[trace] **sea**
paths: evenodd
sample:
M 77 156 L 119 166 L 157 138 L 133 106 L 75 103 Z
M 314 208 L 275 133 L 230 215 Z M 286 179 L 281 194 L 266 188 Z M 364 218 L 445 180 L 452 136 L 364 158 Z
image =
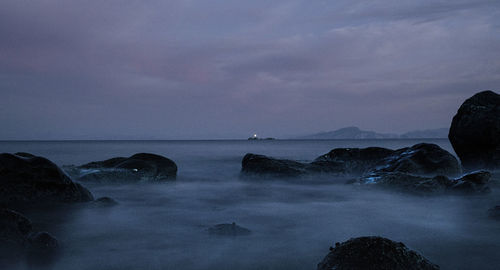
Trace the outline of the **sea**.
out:
M 46 260 L 32 260 L 27 257 L 1 265 L 0 269 L 120 270 L 207 269 L 316 269 L 317 265 L 329 252 L 329 247 L 354 237 L 367 236 L 381 236 L 403 243 L 443 269 L 500 269 L 500 221 L 488 218 L 488 209 L 500 203 L 498 187 L 492 187 L 492 192 L 485 195 L 460 195 L 420 196 L 348 184 L 349 177 L 315 176 L 295 179 L 253 178 L 240 177 L 241 161 L 246 152 L 303 161 L 311 161 L 335 148 L 376 146 L 396 149 L 424 142 L 436 144 L 454 154 L 448 139 L 391 140 L 252 140 L 145 141 L 0 141 L 0 152 L 27 152 L 48 158 L 60 166 L 75 165 L 143 152 L 163 155 L 175 161 L 178 167 L 177 180 L 161 183 L 81 183 L 97 197 L 108 196 L 120 203 L 113 207 L 93 207 L 89 204 L 65 205 L 53 210 L 27 209 L 23 212 L 33 223 L 36 230 L 47 231 L 58 239 L 61 246 L 57 255 Z M 252 231 L 249 235 L 230 237 L 212 236 L 206 230 L 213 225 L 233 222 Z

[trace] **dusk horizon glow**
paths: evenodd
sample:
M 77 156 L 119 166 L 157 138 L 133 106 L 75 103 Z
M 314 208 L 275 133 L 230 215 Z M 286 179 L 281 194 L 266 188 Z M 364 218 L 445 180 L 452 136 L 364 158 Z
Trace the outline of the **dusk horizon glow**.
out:
M 382 133 L 403 133 L 408 131 L 449 127 L 454 114 L 465 99 L 482 90 L 498 91 L 500 83 L 500 2 L 496 1 L 271 1 L 104 1 L 29 1 L 7 0 L 0 3 L 0 140 L 117 139 L 243 139 L 254 135 L 282 138 L 353 126 Z

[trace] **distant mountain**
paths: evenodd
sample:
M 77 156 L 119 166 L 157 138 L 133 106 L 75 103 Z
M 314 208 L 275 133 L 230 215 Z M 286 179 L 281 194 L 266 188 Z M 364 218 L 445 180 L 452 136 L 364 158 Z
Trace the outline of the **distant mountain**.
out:
M 303 136 L 302 136 L 297 139 L 382 139 L 395 138 L 399 138 L 399 135 L 395 134 L 385 134 L 377 133 L 373 131 L 367 131 L 361 130 L 357 127 L 345 127 L 347 128 L 342 128 L 334 131 L 324 132 Z
M 402 138 L 448 138 L 448 136 L 449 128 L 441 128 L 437 129 L 417 130 L 405 133 L 400 136 Z
M 297 137 L 295 139 L 319 139 L 317 140 L 326 139 L 385 139 L 410 138 L 414 139 L 427 138 L 447 138 L 448 134 L 448 128 L 431 129 L 423 130 L 417 130 L 405 133 L 400 135 L 396 134 L 389 134 L 379 133 L 372 131 L 368 131 L 362 130 L 357 127 L 346 127 L 333 131 L 323 132 Z

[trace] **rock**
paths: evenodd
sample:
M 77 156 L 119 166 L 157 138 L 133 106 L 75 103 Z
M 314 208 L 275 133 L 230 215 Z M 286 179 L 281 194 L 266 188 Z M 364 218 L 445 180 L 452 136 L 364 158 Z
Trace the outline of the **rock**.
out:
M 7 209 L 0 209 L 0 242 L 10 245 L 23 246 L 25 245 L 28 237 L 32 230 L 32 224 L 30 220 L 25 217 L 21 214 L 15 211 Z
M 237 225 L 233 222 L 232 224 L 219 224 L 209 228 L 208 229 L 209 234 L 215 235 L 226 236 L 234 236 L 247 235 L 251 233 L 251 231 L 250 230 Z
M 461 169 L 457 160 L 453 155 L 434 144 L 428 144 L 422 143 L 410 147 L 394 150 L 376 147 L 371 147 L 362 149 L 356 148 L 340 148 L 334 149 L 327 154 L 320 156 L 310 163 L 304 163 L 290 160 L 270 158 L 262 155 L 246 154 L 242 161 L 242 173 L 247 174 L 254 174 L 258 175 L 265 174 L 276 176 L 285 176 L 289 177 L 315 173 L 323 173 L 343 175 L 358 175 L 378 173 L 398 172 L 419 175 L 442 175 L 453 176 L 461 174 Z
M 24 153 L 14 154 L 4 153 L 0 155 L 0 204 L 8 205 L 18 203 L 43 203 L 66 202 L 82 202 L 94 200 L 92 194 L 85 188 L 79 184 L 74 182 L 55 164 L 47 159 L 29 154 Z
M 488 216 L 493 219 L 500 220 L 500 205 L 499 205 L 497 206 L 496 206 L 488 210 Z
M 500 95 L 491 91 L 484 91 L 474 95 L 463 103 L 456 114 L 453 118 L 448 137 L 456 153 L 459 157 L 463 166 L 467 171 L 479 169 L 488 169 L 492 170 L 500 168 Z
M 46 232 L 37 232 L 30 235 L 29 239 L 30 245 L 31 243 L 32 248 L 41 249 L 54 249 L 59 247 L 59 244 L 56 238 L 53 237 L 53 236 Z
M 40 250 L 53 249 L 58 247 L 58 240 L 46 232 L 33 232 L 32 224 L 30 220 L 21 214 L 15 211 L 7 209 L 0 209 L 0 241 L 4 245 L 16 248 L 27 247 L 31 249 Z
M 302 175 L 306 173 L 308 169 L 308 165 L 306 164 L 294 161 L 282 159 L 277 159 L 269 157 L 262 155 L 258 155 L 249 153 L 245 155 L 242 161 L 242 172 L 246 174 L 265 174 L 274 176 L 285 177 L 289 177 Z
M 395 242 L 386 238 L 371 236 L 373 237 L 364 237 L 354 238 L 342 243 L 336 243 L 335 248 L 331 247 L 330 252 L 317 267 L 318 270 L 350 270 L 361 269 L 384 270 L 388 269 L 395 270 L 434 270 L 439 269 L 439 266 L 435 265 L 419 254 L 409 249 L 402 242 Z
M 438 175 L 455 176 L 461 174 L 461 169 L 457 159 L 451 154 L 445 150 L 434 144 L 423 143 L 407 148 L 398 149 L 379 163 L 372 172 L 399 172 L 420 175 Z
M 466 174 L 461 177 L 453 179 L 440 175 L 432 177 L 420 176 L 400 172 L 374 173 L 363 176 L 353 183 L 365 185 L 374 185 L 379 187 L 395 189 L 400 191 L 426 195 L 432 194 L 451 193 L 478 194 L 482 194 L 490 192 L 488 184 L 491 174 L 486 171 L 479 171 Z
M 76 167 L 68 167 L 67 171 L 82 181 L 148 181 L 155 182 L 159 181 L 172 180 L 176 178 L 177 166 L 173 161 L 165 157 L 159 155 L 144 153 L 139 153 L 128 158 L 118 157 L 102 161 L 93 162 Z
M 92 202 L 92 205 L 98 207 L 109 207 L 113 206 L 118 205 L 118 202 L 115 200 L 109 197 L 101 197 Z
M 392 155 L 395 151 L 389 149 L 377 147 L 362 148 L 364 149 L 356 148 L 337 148 L 330 151 L 330 152 L 315 159 L 311 164 L 315 165 L 321 171 L 326 172 L 331 171 L 333 172 L 351 175 L 361 175 L 374 167 L 384 159 Z

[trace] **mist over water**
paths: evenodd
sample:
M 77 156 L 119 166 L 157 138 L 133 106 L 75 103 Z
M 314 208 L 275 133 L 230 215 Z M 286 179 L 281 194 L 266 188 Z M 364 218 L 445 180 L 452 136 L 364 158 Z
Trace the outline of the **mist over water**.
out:
M 31 209 L 22 212 L 34 222 L 36 229 L 48 231 L 62 243 L 61 254 L 44 267 L 40 265 L 34 266 L 25 260 L 9 265 L 8 269 L 234 269 L 314 269 L 327 253 L 330 246 L 353 237 L 372 235 L 379 235 L 404 243 L 444 269 L 497 269 L 500 264 L 500 222 L 487 218 L 487 209 L 500 203 L 498 188 L 494 186 L 491 194 L 480 196 L 443 196 L 423 197 L 345 184 L 348 179 L 322 176 L 291 180 L 282 180 L 265 178 L 251 179 L 240 178 L 241 158 L 248 152 L 300 160 L 310 160 L 337 147 L 357 147 L 380 146 L 394 149 L 409 146 L 424 141 L 418 140 L 276 141 L 117 141 L 27 142 L 0 142 L 0 152 L 27 152 L 46 157 L 60 165 L 79 164 L 120 156 L 128 156 L 138 152 L 149 152 L 163 155 L 175 161 L 179 167 L 177 181 L 155 184 L 107 184 L 83 183 L 96 197 L 109 196 L 120 202 L 116 207 L 99 208 L 84 204 L 60 207 L 49 212 Z M 253 231 L 249 236 L 219 237 L 207 234 L 206 228 L 216 224 L 233 222 Z M 449 140 L 426 140 L 439 146 L 453 153 Z

